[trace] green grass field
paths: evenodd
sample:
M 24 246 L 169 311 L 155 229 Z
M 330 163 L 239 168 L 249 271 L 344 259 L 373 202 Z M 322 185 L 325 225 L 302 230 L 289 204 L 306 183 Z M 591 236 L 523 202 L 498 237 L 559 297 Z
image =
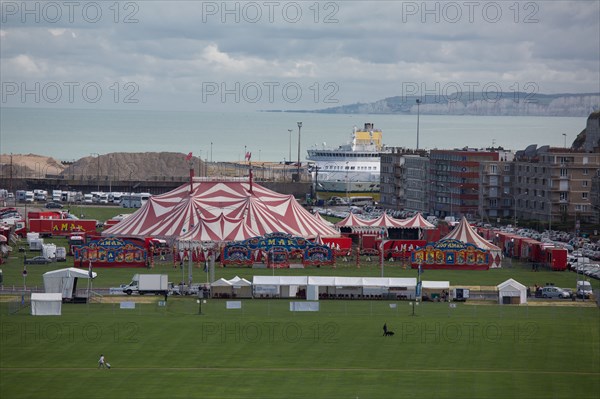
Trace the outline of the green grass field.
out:
M 424 303 L 416 308 L 416 316 L 411 316 L 412 309 L 407 302 L 399 302 L 394 310 L 387 301 L 322 301 L 319 313 L 292 313 L 286 300 L 245 300 L 241 310 L 226 310 L 224 301 L 208 300 L 199 316 L 196 301 L 190 298 L 171 298 L 164 308 L 155 303 L 137 304 L 136 309 L 122 310 L 115 304 L 63 305 L 62 317 L 32 317 L 26 309 L 8 316 L 8 304 L 1 305 L 2 356 L 0 362 L 0 395 L 4 398 L 39 397 L 74 397 L 97 398 L 114 397 L 287 398 L 465 397 L 469 398 L 594 397 L 600 390 L 599 310 L 595 307 L 505 307 L 490 305 L 459 304 L 455 309 L 443 303 Z M 112 370 L 96 369 L 100 353 L 104 354 Z M 383 323 L 396 333 L 393 337 L 382 337 Z
M 446 303 L 425 302 L 414 308 L 406 301 L 320 301 L 320 312 L 289 312 L 289 300 L 243 300 L 241 310 L 226 310 L 224 300 L 210 300 L 199 305 L 194 298 L 170 297 L 166 307 L 159 305 L 160 296 L 102 298 L 104 303 L 64 304 L 61 317 L 32 317 L 28 307 L 16 312 L 19 296 L 0 295 L 0 398 L 126 397 L 131 398 L 375 398 L 428 397 L 495 398 L 592 398 L 600 393 L 600 310 L 591 302 L 555 301 L 563 306 L 505 306 L 468 302 L 452 308 Z M 495 285 L 511 277 L 526 285 L 551 283 L 574 289 L 577 276 L 571 272 L 533 271 L 526 264 L 506 261 L 503 268 L 486 271 L 458 271 L 426 270 L 423 280 L 449 280 L 451 285 Z M 216 267 L 215 276 L 229 279 L 236 275 L 250 279 L 255 275 L 310 275 L 379 276 L 381 272 L 378 262 L 362 262 L 358 269 L 354 261 L 330 267 L 278 270 Z M 187 278 L 187 271 L 160 262 L 154 269 L 95 269 L 98 274 L 93 287 L 110 287 L 129 282 L 134 273 L 167 273 L 173 283 Z M 4 286 L 22 286 L 22 253 L 15 252 L 3 268 Z M 72 260 L 50 265 L 28 265 L 27 287 L 42 286 L 42 274 L 49 270 L 72 266 Z M 416 272 L 399 262 L 385 263 L 384 275 L 390 277 L 416 277 Z M 144 300 L 133 309 L 120 309 L 118 301 Z M 113 369 L 97 369 L 97 360 L 102 352 Z M 196 266 L 193 270 L 195 282 L 206 282 L 206 274 Z M 396 333 L 393 337 L 382 337 L 383 324 Z M 66 246 L 66 240 L 57 238 L 48 240 Z

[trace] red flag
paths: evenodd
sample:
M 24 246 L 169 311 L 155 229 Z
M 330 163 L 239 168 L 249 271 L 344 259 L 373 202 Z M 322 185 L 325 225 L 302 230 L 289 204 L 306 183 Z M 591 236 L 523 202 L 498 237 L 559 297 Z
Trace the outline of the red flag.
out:
M 246 152 L 245 157 L 246 160 L 250 161 L 251 157 L 251 152 Z
M 188 152 L 190 153 L 187 155 L 185 159 L 186 161 L 190 161 L 191 160 L 193 155 L 192 156 L 192 152 Z

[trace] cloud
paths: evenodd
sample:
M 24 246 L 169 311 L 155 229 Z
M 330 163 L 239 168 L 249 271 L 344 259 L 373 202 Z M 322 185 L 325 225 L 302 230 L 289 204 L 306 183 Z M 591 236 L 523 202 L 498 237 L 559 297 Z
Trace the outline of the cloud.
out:
M 137 82 L 144 104 L 175 109 L 201 105 L 203 83 L 209 82 L 232 84 L 278 82 L 281 86 L 291 82 L 300 86 L 304 94 L 294 108 L 321 108 L 331 105 L 315 100 L 316 88 L 321 99 L 324 87 L 333 81 L 337 87 L 335 99 L 342 103 L 369 101 L 400 94 L 403 83 L 412 82 L 431 86 L 452 82 L 496 82 L 506 88 L 534 81 L 544 93 L 599 91 L 600 3 L 583 1 L 563 2 L 334 2 L 245 3 L 156 1 L 119 3 L 119 12 L 102 2 L 102 18 L 91 24 L 94 14 L 75 13 L 71 23 L 65 8 L 62 20 L 55 22 L 43 18 L 36 24 L 31 18 L 23 24 L 19 15 L 9 15 L 0 32 L 0 67 L 4 81 L 48 81 L 75 80 L 79 82 Z M 291 108 L 290 103 L 280 99 L 273 102 L 241 103 L 221 102 L 213 104 L 216 108 L 243 107 L 247 109 Z M 465 4 L 478 4 L 471 11 Z

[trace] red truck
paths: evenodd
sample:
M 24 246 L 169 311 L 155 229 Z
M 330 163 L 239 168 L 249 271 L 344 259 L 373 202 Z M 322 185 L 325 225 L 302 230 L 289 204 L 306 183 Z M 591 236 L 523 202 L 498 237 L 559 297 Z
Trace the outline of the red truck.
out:
M 85 233 L 91 235 L 95 235 L 97 221 L 95 220 L 55 219 L 29 219 L 29 230 L 22 228 L 15 232 L 22 237 L 26 236 L 27 232 L 36 232 L 40 234 L 40 236 L 69 236 L 75 233 Z
M 63 215 L 62 212 L 56 211 L 32 211 L 27 213 L 28 219 L 63 219 Z

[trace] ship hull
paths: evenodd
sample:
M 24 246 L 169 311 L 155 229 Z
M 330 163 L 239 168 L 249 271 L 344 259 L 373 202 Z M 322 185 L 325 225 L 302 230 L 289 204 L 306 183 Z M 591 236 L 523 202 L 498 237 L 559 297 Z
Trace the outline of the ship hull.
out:
M 365 181 L 353 181 L 348 183 L 341 181 L 318 181 L 317 191 L 322 192 L 350 192 L 354 193 L 359 192 L 369 192 L 367 193 L 379 192 L 380 186 L 379 182 Z

